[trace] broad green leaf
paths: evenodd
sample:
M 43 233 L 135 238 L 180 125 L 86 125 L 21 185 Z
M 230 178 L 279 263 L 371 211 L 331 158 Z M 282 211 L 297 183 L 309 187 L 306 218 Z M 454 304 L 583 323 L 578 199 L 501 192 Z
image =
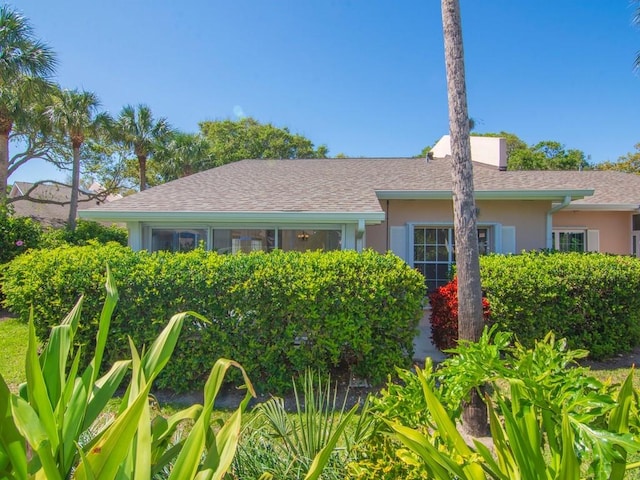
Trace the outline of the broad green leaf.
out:
M 13 420 L 11 409 L 11 394 L 7 385 L 0 373 L 0 451 L 4 452 L 5 458 L 0 466 L 0 476 L 10 473 L 19 479 L 27 479 L 27 462 L 25 444 L 25 440 L 19 432 Z
M 90 394 L 83 426 L 83 430 L 87 428 L 92 424 L 108 402 L 114 395 L 131 364 L 131 360 L 122 360 L 114 363 L 108 372 L 96 381 L 93 390 Z
M 420 456 L 425 463 L 425 466 L 434 478 L 440 479 L 457 478 L 463 479 L 484 480 L 485 478 L 481 468 L 479 472 L 473 471 L 469 472 L 465 472 L 462 466 L 455 462 L 451 457 L 450 453 L 446 451 L 440 451 L 435 448 L 424 435 L 417 431 L 407 427 L 389 422 L 386 423 L 395 431 L 395 436 L 411 450 Z
M 135 438 L 131 446 L 133 453 L 131 460 L 134 461 L 134 480 L 148 480 L 151 476 L 151 457 L 152 453 L 151 420 L 149 402 L 145 403 L 138 421 L 138 426 Z M 132 389 L 132 394 L 137 394 L 137 390 L 143 390 L 146 386 L 147 382 L 138 353 L 130 338 L 133 371 L 132 376 L 132 385 L 136 385 L 136 389 Z
M 204 406 L 201 414 L 192 428 L 178 457 L 175 462 L 169 479 L 187 479 L 194 478 L 198 470 L 202 453 L 205 447 L 205 442 L 209 428 L 209 423 L 211 414 L 217 394 L 222 384 L 226 371 L 232 366 L 239 368 L 243 374 L 248 390 L 251 395 L 255 396 L 255 392 L 243 368 L 236 362 L 226 359 L 218 359 L 214 365 L 205 385 L 204 398 Z M 210 452 L 210 455 L 215 455 L 217 452 Z
M 90 383 L 92 385 L 96 381 L 98 373 L 100 369 L 106 343 L 109 331 L 112 315 L 118 301 L 118 293 L 115 282 L 112 275 L 108 263 L 106 269 L 106 279 L 105 283 L 106 297 L 100 317 L 98 331 L 96 335 L 96 345 L 93 358 L 91 362 L 91 369 L 92 375 Z
M 170 439 L 178 425 L 185 420 L 194 420 L 199 416 L 202 410 L 202 405 L 194 404 L 187 408 L 177 412 L 166 419 L 160 416 L 155 418 L 152 425 L 152 435 L 155 444 Z
M 164 367 L 169 360 L 172 354 L 176 344 L 185 319 L 189 316 L 195 317 L 202 321 L 209 323 L 207 319 L 198 313 L 192 312 L 185 312 L 174 315 L 170 320 L 167 325 L 154 341 L 148 351 L 144 356 L 142 361 L 146 378 L 151 378 L 157 375 Z
M 56 406 L 60 403 L 61 396 L 64 388 L 66 379 L 65 370 L 72 342 L 72 334 L 70 325 L 57 325 L 52 328 L 49 338 L 44 351 L 40 357 L 40 362 L 51 405 Z
M 11 403 L 12 414 L 18 431 L 24 436 L 29 444 L 36 453 L 42 467 L 43 472 L 48 479 L 55 480 L 63 478 L 58 470 L 47 430 L 41 421 L 36 411 L 23 399 L 17 396 L 11 396 Z
M 138 426 L 138 420 L 148 402 L 148 396 L 151 386 L 151 382 L 140 393 L 134 401 L 110 426 L 103 434 L 98 442 L 92 445 L 90 450 L 86 455 L 86 459 L 78 468 L 76 472 L 76 479 L 83 480 L 88 479 L 89 471 L 97 478 L 113 478 L 127 455 L 130 443 L 132 442 Z
M 239 438 L 241 426 L 242 413 L 252 397 L 248 391 L 239 407 L 225 423 L 216 435 L 216 441 L 212 443 L 203 462 L 201 472 L 195 476 L 196 480 L 220 480 L 224 477 L 234 458 Z
M 580 462 L 577 457 L 574 447 L 574 434 L 570 424 L 568 415 L 564 412 L 562 419 L 562 439 L 563 449 L 560 467 L 559 478 L 566 480 L 580 479 Z
M 470 455 L 473 453 L 462 436 L 458 431 L 454 423 L 449 417 L 446 411 L 429 386 L 423 372 L 418 367 L 417 374 L 421 385 L 427 406 L 436 424 L 441 437 L 453 447 L 455 451 L 461 455 Z
M 49 401 L 45 383 L 37 354 L 38 344 L 36 337 L 32 313 L 29 323 L 28 332 L 29 337 L 28 342 L 26 362 L 26 369 L 28 400 L 31 405 L 38 416 L 40 422 L 48 436 L 48 441 L 51 446 L 51 453 L 54 457 L 59 445 L 58 429 L 52 406 Z

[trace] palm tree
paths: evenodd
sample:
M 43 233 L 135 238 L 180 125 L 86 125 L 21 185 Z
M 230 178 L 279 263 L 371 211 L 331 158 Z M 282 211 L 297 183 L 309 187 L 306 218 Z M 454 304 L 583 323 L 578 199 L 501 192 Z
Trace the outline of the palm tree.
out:
M 25 17 L 15 11 L 10 9 L 8 5 L 0 5 L 0 203 L 6 199 L 6 195 L 9 167 L 9 137 L 15 122 L 20 119 L 26 107 L 42 99 L 42 95 L 49 85 L 47 80 L 54 72 L 57 63 L 53 51 L 46 45 L 34 37 L 32 28 Z
M 452 162 L 454 221 L 456 252 L 456 268 L 458 280 L 459 322 L 459 339 L 477 341 L 481 336 L 484 324 L 483 316 L 476 215 L 469 131 L 470 127 L 467 102 L 461 20 L 459 0 L 441 0 L 444 40 Z M 470 401 L 463 413 L 465 424 L 472 434 L 477 435 L 485 434 L 487 430 L 487 409 L 478 393 L 474 390 Z
M 136 107 L 128 105 L 123 108 L 113 126 L 112 131 L 113 137 L 118 141 L 123 143 L 126 147 L 131 149 L 137 158 L 139 167 L 140 189 L 141 191 L 146 189 L 146 179 L 147 159 L 153 152 L 158 142 L 165 138 L 172 131 L 166 119 L 162 118 L 155 120 L 149 107 L 145 105 L 141 104 Z
M 168 142 L 164 142 L 154 155 L 163 181 L 168 181 L 187 176 L 192 174 L 214 166 L 209 144 L 205 137 L 199 134 L 193 134 L 181 132 L 175 132 L 171 136 Z
M 105 114 L 97 114 L 99 103 L 97 96 L 91 92 L 75 90 L 63 90 L 52 97 L 51 104 L 46 111 L 46 115 L 55 131 L 71 142 L 73 154 L 72 181 L 72 186 L 68 224 L 71 230 L 75 229 L 78 204 L 80 173 L 80 150 L 87 136 L 95 135 L 105 118 Z

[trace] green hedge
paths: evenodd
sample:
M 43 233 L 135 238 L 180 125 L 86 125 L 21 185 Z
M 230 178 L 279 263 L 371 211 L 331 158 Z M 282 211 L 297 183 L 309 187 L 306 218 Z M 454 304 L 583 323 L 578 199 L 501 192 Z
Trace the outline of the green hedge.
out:
M 276 392 L 289 387 L 292 376 L 312 367 L 322 372 L 348 368 L 354 374 L 379 383 L 397 366 L 408 366 L 411 362 L 414 338 L 424 293 L 424 278 L 392 254 L 382 255 L 373 252 L 280 252 L 222 256 L 201 250 L 181 254 L 136 252 L 116 244 L 102 246 L 64 247 L 30 252 L 17 258 L 7 266 L 3 287 L 7 306 L 25 321 L 33 304 L 38 336 L 46 338 L 50 327 L 59 322 L 81 294 L 85 295 L 84 318 L 90 319 L 77 337 L 84 343 L 91 345 L 104 295 L 105 264 L 109 264 L 119 289 L 120 301 L 112 324 L 108 352 L 110 362 L 128 355 L 128 335 L 138 345 L 151 342 L 174 312 L 189 310 L 201 313 L 212 323 L 193 322 L 186 326 L 171 363 L 157 383 L 160 387 L 178 391 L 200 389 L 214 359 L 221 357 L 233 358 L 243 365 L 256 385 Z
M 498 323 L 502 329 L 515 333 L 520 341 L 527 346 L 532 346 L 535 340 L 544 338 L 548 331 L 554 331 L 558 338 L 566 337 L 571 349 L 588 349 L 592 358 L 601 358 L 628 351 L 640 343 L 640 260 L 630 257 L 600 254 L 562 253 L 527 253 L 520 255 L 506 256 L 494 255 L 481 258 L 482 285 L 490 304 L 492 322 Z

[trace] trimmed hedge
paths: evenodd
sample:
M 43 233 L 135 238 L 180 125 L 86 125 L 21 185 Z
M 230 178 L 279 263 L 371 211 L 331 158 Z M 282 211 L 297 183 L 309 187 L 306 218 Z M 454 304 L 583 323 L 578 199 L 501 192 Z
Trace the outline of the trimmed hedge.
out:
M 7 307 L 25 321 L 33 304 L 37 332 L 40 338 L 46 338 L 51 327 L 59 322 L 81 294 L 85 295 L 83 318 L 91 319 L 82 326 L 77 336 L 84 345 L 92 344 L 104 295 L 105 265 L 109 264 L 120 293 L 120 300 L 112 324 L 107 351 L 110 362 L 128 355 L 128 335 L 138 345 L 151 343 L 171 315 L 180 311 L 193 310 L 207 317 L 211 323 L 193 322 L 186 325 L 173 358 L 156 385 L 176 392 L 200 389 L 214 360 L 220 357 L 233 358 L 244 366 L 255 384 L 271 391 L 282 391 L 290 386 L 291 377 L 311 367 L 325 373 L 339 367 L 375 383 L 383 381 L 395 366 L 406 367 L 411 363 L 415 335 L 425 291 L 423 277 L 392 254 L 381 255 L 374 252 L 276 252 L 223 256 L 199 249 L 188 253 L 136 252 L 116 244 L 108 244 L 33 251 L 17 258 L 6 267 L 3 286 Z
M 515 333 L 521 343 L 529 347 L 533 346 L 535 340 L 544 338 L 548 331 L 554 331 L 557 338 L 566 338 L 571 349 L 588 349 L 592 358 L 597 359 L 628 351 L 640 344 L 640 260 L 632 257 L 599 254 L 531 252 L 519 255 L 506 256 L 496 255 L 480 257 L 482 285 L 490 304 L 492 322 L 498 323 L 501 329 Z

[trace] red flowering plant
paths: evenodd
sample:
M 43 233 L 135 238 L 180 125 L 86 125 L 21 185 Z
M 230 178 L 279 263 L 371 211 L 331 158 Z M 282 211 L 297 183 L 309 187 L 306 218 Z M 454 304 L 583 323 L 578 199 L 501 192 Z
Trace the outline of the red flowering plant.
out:
M 458 315 L 457 276 L 452 281 L 440 287 L 434 292 L 429 295 L 431 310 L 431 318 L 430 316 L 432 339 L 433 343 L 441 350 L 445 350 L 453 348 L 457 345 L 458 335 Z M 482 301 L 484 322 L 488 323 L 490 319 L 490 306 L 487 299 L 483 296 Z

